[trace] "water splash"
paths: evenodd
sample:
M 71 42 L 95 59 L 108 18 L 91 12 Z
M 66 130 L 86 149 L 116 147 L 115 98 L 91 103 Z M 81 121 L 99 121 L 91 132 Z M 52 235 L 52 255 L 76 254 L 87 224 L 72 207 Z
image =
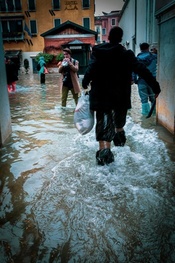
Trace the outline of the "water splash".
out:
M 172 231 L 172 222 L 175 211 L 173 207 L 175 202 L 172 178 L 172 174 L 174 171 L 174 166 L 169 159 L 165 146 L 159 140 L 155 131 L 151 130 L 146 130 L 135 124 L 128 118 L 126 127 L 127 143 L 126 147 L 113 147 L 112 150 L 115 156 L 115 163 L 108 166 L 98 167 L 95 162 L 95 152 L 97 148 L 97 144 L 94 137 L 94 131 L 85 136 L 75 135 L 71 154 L 57 164 L 53 169 L 53 176 L 48 185 L 39 195 L 33 208 L 36 220 L 40 222 L 39 227 L 44 236 L 42 247 L 48 248 L 47 254 L 50 255 L 49 248 L 53 248 L 57 250 L 57 262 L 66 248 L 67 262 L 118 262 L 122 263 L 129 262 L 160 262 L 165 255 L 168 249 L 167 262 L 174 262 L 170 260 L 175 256 L 172 248 L 175 237 Z

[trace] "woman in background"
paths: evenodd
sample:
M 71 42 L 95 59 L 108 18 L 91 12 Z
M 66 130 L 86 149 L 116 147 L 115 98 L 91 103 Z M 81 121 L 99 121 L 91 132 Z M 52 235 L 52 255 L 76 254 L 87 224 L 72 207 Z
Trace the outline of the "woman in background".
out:
M 15 92 L 16 90 L 16 82 L 18 79 L 18 71 L 17 67 L 13 61 L 10 61 L 12 60 L 8 57 L 5 57 L 6 73 L 7 80 L 8 92 Z

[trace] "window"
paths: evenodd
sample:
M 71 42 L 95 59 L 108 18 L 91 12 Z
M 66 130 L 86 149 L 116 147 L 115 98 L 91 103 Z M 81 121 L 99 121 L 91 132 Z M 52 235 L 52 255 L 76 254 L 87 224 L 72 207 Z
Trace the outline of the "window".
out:
M 5 12 L 9 12 L 7 11 L 12 12 L 20 11 L 22 10 L 21 5 L 21 0 L 0 0 L 0 11 Z
M 30 20 L 30 28 L 31 30 L 30 31 L 32 35 L 36 35 L 37 33 L 37 29 L 36 20 Z
M 60 8 L 60 0 L 53 0 L 53 9 L 55 10 L 59 10 Z
M 0 11 L 6 11 L 7 9 L 6 5 L 6 1 L 5 0 L 1 0 L 3 1 L 0 1 Z
M 13 0 L 7 0 L 9 1 L 5 1 L 7 2 L 8 10 L 9 11 L 14 11 L 14 7 Z
M 23 29 L 22 18 L 21 20 L 17 19 L 19 20 L 3 20 L 1 21 L 2 27 L 2 33 L 3 39 L 13 40 L 14 39 L 23 39 Z
M 82 3 L 83 9 L 90 8 L 90 5 L 89 0 L 82 0 Z
M 16 11 L 22 11 L 21 2 L 20 0 L 14 0 L 15 7 Z
M 100 26 L 96 27 L 96 30 L 99 35 L 100 33 L 100 27 L 98 27 Z
M 54 19 L 54 26 L 56 27 L 60 25 L 61 24 L 61 20 L 59 19 Z
M 106 28 L 102 28 L 102 35 L 106 35 Z
M 9 30 L 8 27 L 9 29 L 8 25 L 8 21 L 1 21 L 2 25 L 2 34 L 6 34 L 9 33 Z
M 97 41 L 97 43 L 100 43 L 100 36 L 98 36 Z
M 88 18 L 83 18 L 83 26 L 88 29 L 90 28 L 90 19 Z
M 35 11 L 36 9 L 35 4 L 35 0 L 28 0 L 28 11 Z
M 14 0 L 15 7 L 16 11 L 22 11 L 21 2 L 21 0 Z
M 18 32 L 17 25 L 17 21 L 15 21 L 11 20 L 10 22 L 9 20 L 9 31 L 12 32 Z
M 117 19 L 113 18 L 111 20 L 111 25 L 114 26 L 116 25 L 116 20 Z

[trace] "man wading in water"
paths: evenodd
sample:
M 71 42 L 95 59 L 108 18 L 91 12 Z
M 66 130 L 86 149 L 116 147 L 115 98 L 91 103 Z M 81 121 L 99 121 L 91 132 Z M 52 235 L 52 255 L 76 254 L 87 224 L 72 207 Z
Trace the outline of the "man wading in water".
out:
M 89 84 L 91 85 L 91 89 L 89 93 L 90 97 L 90 109 L 96 112 L 96 139 L 99 143 L 99 149 L 96 154 L 96 160 L 99 165 L 103 165 L 108 164 L 114 161 L 114 156 L 111 150 L 111 141 L 113 141 L 115 146 L 124 146 L 126 140 L 124 126 L 126 122 L 127 110 L 131 108 L 131 88 L 132 72 L 137 74 L 146 81 L 153 91 L 156 98 L 160 92 L 160 88 L 159 84 L 143 63 L 139 62 L 131 50 L 127 50 L 119 43 L 122 41 L 123 31 L 120 27 L 113 27 L 110 31 L 108 39 L 109 39 L 109 43 L 104 43 L 93 47 L 91 58 L 83 79 L 82 84 L 83 88 L 87 89 Z

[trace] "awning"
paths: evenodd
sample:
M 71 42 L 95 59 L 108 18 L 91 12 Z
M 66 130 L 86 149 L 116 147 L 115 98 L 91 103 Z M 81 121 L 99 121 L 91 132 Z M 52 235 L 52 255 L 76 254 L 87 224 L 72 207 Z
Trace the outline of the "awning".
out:
M 5 51 L 5 56 L 6 56 L 10 58 L 18 58 L 21 52 L 21 50 L 9 50 Z

